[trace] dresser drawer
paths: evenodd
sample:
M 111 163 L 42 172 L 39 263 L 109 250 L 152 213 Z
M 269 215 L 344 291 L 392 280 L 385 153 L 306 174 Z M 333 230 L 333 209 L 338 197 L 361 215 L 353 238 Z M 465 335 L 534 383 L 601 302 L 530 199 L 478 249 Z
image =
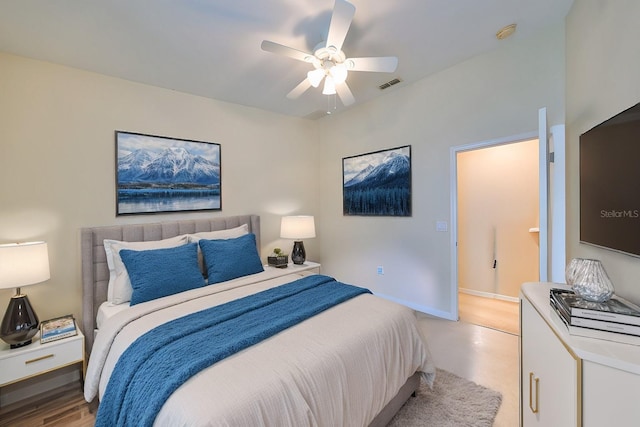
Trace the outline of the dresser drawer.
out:
M 29 377 L 38 375 L 69 365 L 76 363 L 84 362 L 84 350 L 83 352 L 84 341 L 82 335 L 74 337 L 60 340 L 44 344 L 36 343 L 35 339 L 33 344 L 22 348 L 3 351 L 0 360 L 0 387 Z

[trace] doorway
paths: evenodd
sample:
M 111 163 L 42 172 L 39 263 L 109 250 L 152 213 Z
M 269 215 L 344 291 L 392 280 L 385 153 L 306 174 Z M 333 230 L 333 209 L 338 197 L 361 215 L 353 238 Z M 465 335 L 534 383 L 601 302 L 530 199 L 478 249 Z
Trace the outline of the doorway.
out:
M 536 137 L 522 140 L 505 141 L 480 145 L 456 153 L 457 197 L 457 265 L 459 316 L 462 320 L 515 334 L 519 334 L 518 301 L 519 288 L 523 282 L 537 281 L 539 273 L 539 142 Z

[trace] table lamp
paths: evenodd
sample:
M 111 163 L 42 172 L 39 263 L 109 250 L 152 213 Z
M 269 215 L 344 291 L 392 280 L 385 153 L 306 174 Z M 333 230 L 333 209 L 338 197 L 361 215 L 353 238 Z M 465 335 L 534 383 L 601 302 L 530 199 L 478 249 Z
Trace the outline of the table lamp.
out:
M 9 344 L 11 348 L 16 348 L 31 344 L 31 339 L 38 332 L 39 320 L 32 307 L 26 295 L 20 292 L 20 287 L 35 284 L 48 280 L 50 276 L 47 242 L 29 242 L 0 245 L 0 289 L 13 288 L 17 289 L 16 295 L 12 296 L 0 327 L 0 339 Z
M 281 238 L 294 239 L 294 246 L 291 254 L 291 258 L 294 264 L 303 264 L 306 259 L 306 253 L 303 243 L 301 239 L 306 238 L 312 238 L 316 237 L 315 230 L 314 216 L 286 216 L 281 218 Z

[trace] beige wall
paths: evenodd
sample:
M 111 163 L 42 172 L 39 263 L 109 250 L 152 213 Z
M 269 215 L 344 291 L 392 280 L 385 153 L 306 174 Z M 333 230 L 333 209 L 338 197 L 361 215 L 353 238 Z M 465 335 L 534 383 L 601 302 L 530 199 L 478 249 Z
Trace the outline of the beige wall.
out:
M 458 146 L 537 131 L 538 108 L 547 106 L 550 124 L 564 123 L 564 23 L 549 28 L 536 36 L 525 40 L 509 39 L 501 49 L 472 59 L 409 86 L 399 87 L 380 99 L 340 114 L 322 119 L 321 203 L 319 229 L 322 236 L 321 249 L 324 271 L 348 281 L 368 287 L 377 293 L 430 313 L 446 315 L 450 312 L 452 275 L 450 233 L 436 232 L 436 221 L 450 221 L 450 148 Z M 412 145 L 412 164 L 413 216 L 409 218 L 346 217 L 342 215 L 341 158 L 348 156 L 408 144 Z M 378 265 L 385 266 L 385 274 L 381 276 L 375 273 Z
M 564 122 L 564 25 L 558 24 L 527 40 L 507 39 L 502 49 L 477 57 L 404 88 L 398 87 L 379 100 L 315 122 L 293 118 L 0 53 L 0 183 L 0 241 L 43 239 L 50 243 L 52 277 L 49 283 L 25 288 L 42 319 L 70 312 L 79 317 L 81 296 L 78 238 L 79 229 L 84 226 L 203 217 L 209 213 L 114 217 L 114 129 L 222 143 L 223 211 L 212 215 L 232 215 L 250 211 L 263 215 L 262 257 L 276 245 L 286 247 L 288 243 L 278 240 L 280 215 L 291 213 L 315 213 L 318 238 L 305 241 L 309 258 L 323 263 L 323 271 L 428 312 L 446 314 L 450 306 L 450 234 L 435 232 L 436 220 L 450 221 L 449 147 L 537 130 L 537 109 L 547 105 L 551 124 Z M 412 144 L 413 180 L 413 216 L 409 218 L 342 217 L 341 161 L 343 157 L 406 144 Z M 0 291 L 0 301 L 7 301 L 12 291 Z M 376 276 L 377 265 L 385 266 L 385 276 Z
M 640 24 L 640 2 L 633 0 L 604 1 L 596 0 L 580 0 L 574 2 L 566 21 L 567 57 L 567 104 L 566 109 L 567 125 L 566 129 L 567 167 L 567 248 L 568 258 L 581 257 L 596 258 L 601 260 L 613 283 L 617 293 L 640 304 L 640 259 L 579 243 L 579 135 L 596 125 L 640 101 Z
M 539 194 L 538 189 L 538 139 L 462 152 L 457 154 L 458 200 L 458 289 L 485 294 L 492 294 L 518 298 L 521 283 L 539 280 L 538 261 L 539 256 L 538 233 L 529 232 L 530 228 L 538 227 Z M 496 268 L 492 267 L 495 258 Z
M 291 213 L 314 213 L 318 208 L 318 148 L 315 122 L 272 114 L 258 110 L 135 83 L 74 69 L 0 53 L 0 243 L 44 239 L 50 244 L 51 278 L 47 283 L 23 288 L 41 320 L 65 314 L 81 317 L 79 228 L 88 226 L 169 220 L 252 213 L 262 215 L 262 258 L 276 245 L 286 248 L 291 242 L 279 242 L 280 215 Z M 119 217 L 115 217 L 115 130 L 121 130 L 220 143 L 222 159 L 222 212 L 182 213 Z M 316 259 L 319 238 L 306 241 L 307 251 Z M 2 314 L 13 290 L 1 290 L 0 297 Z

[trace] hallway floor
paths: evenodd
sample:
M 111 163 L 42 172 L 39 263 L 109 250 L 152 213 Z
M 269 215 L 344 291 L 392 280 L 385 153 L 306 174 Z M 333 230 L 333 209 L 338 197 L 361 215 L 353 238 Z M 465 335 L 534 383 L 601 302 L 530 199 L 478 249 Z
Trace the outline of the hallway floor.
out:
M 460 320 L 473 324 L 487 327 L 519 336 L 519 303 L 515 302 L 492 298 L 478 296 L 462 292 L 458 292 L 459 316 Z
M 494 426 L 501 427 L 519 426 L 519 336 L 486 327 L 476 325 L 463 321 L 456 322 L 432 317 L 418 312 L 419 323 L 425 332 L 434 361 L 437 367 L 448 371 L 484 386 L 501 392 L 503 396 L 502 404 L 496 418 Z

